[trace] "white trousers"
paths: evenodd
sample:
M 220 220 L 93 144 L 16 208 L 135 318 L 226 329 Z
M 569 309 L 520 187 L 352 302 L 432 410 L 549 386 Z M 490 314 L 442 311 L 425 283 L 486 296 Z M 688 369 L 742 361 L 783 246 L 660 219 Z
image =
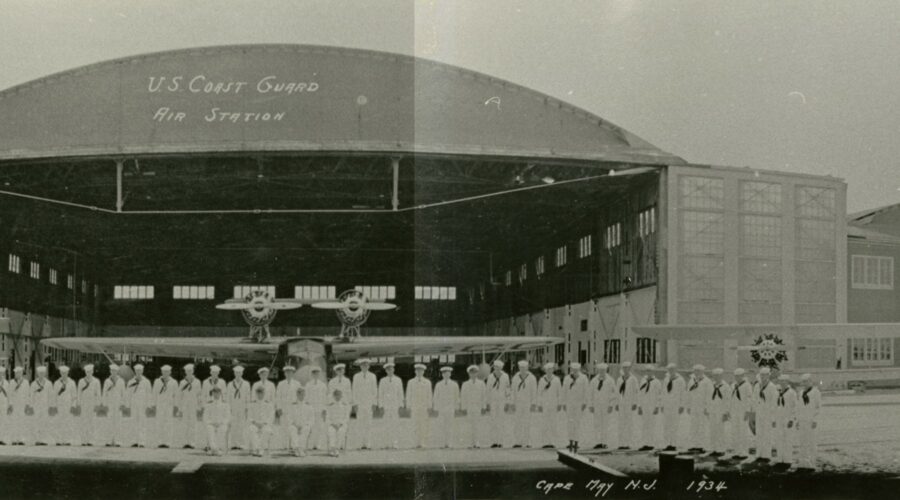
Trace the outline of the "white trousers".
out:
M 612 421 L 613 413 L 609 412 L 609 408 L 606 404 L 600 407 L 595 407 L 593 416 L 594 422 L 594 433 L 597 444 L 609 445 L 613 430 L 611 425 Z
M 81 406 L 81 414 L 76 418 L 77 440 L 79 444 L 93 445 L 97 442 L 96 435 L 96 425 L 98 421 L 96 416 L 94 407 L 87 408 L 89 407 Z
M 771 459 L 772 457 L 774 433 L 773 421 L 768 415 L 756 413 L 756 457 Z
M 788 420 L 779 419 L 776 423 L 775 434 L 776 442 L 775 446 L 776 450 L 776 460 L 779 462 L 792 463 L 796 438 L 796 426 L 787 428 Z
M 644 409 L 641 418 L 642 427 L 641 440 L 641 446 L 652 446 L 655 448 L 659 447 L 658 426 L 658 415 L 653 415 L 653 409 Z
M 34 443 L 39 443 L 50 444 L 53 438 L 50 434 L 51 419 L 46 408 L 41 409 L 34 409 L 34 413 L 24 421 L 29 431 Z
M 506 420 L 505 405 L 504 403 L 492 403 L 490 405 L 489 417 L 490 421 L 490 427 L 492 444 L 503 444 L 504 440 Z
M 619 438 L 619 445 L 634 448 L 636 447 L 633 425 L 637 414 L 631 410 L 631 405 L 622 404 L 619 408 L 618 416 Z
M 260 426 L 251 423 L 247 428 L 247 432 L 250 442 L 250 448 L 252 452 L 261 452 L 268 451 L 271 437 L 273 429 L 271 425 L 264 425 Z
M 813 421 L 809 420 L 802 420 L 797 422 L 799 438 L 799 459 L 798 464 L 800 467 L 815 468 L 817 461 L 817 429 L 812 429 Z
M 373 411 L 371 403 L 364 405 L 358 405 L 356 412 L 356 420 L 355 425 L 360 434 L 361 442 L 361 446 L 369 449 L 373 448 L 372 440 L 373 432 L 372 426 L 373 418 Z
M 453 438 L 454 409 L 445 409 L 443 410 L 438 410 L 438 415 L 436 418 L 434 429 L 437 436 L 437 441 L 436 446 L 440 448 L 452 446 Z
M 663 407 L 663 433 L 662 440 L 664 445 L 668 447 L 671 446 L 678 447 L 682 446 L 683 441 L 679 434 L 679 424 L 681 420 L 682 414 L 679 414 L 678 407 L 679 406 Z
M 702 410 L 692 409 L 689 418 L 690 426 L 689 443 L 689 447 L 694 448 L 700 448 L 704 449 L 708 448 L 708 419 L 706 415 L 704 415 Z
M 725 433 L 725 424 L 722 420 L 723 414 L 714 413 L 709 416 L 709 437 L 710 449 L 714 452 L 725 453 L 727 449 L 727 445 Z
M 567 431 L 567 441 L 580 441 L 581 428 L 581 424 L 584 413 L 580 405 L 567 405 L 566 409 Z
M 466 447 L 480 447 L 479 434 L 483 420 L 480 408 L 471 408 L 466 410 L 466 415 L 463 420 L 463 438 Z
M 179 447 L 190 446 L 197 448 L 203 446 L 198 437 L 198 426 L 207 427 L 199 422 L 197 418 L 197 413 L 198 409 L 195 407 L 181 409 L 181 416 L 174 422 L 175 426 L 175 445 Z M 206 434 L 206 441 L 208 446 L 208 431 Z
M 71 412 L 71 407 L 59 407 L 56 415 L 51 419 L 51 423 L 56 444 L 73 444 L 75 436 L 75 418 Z
M 399 408 L 385 408 L 382 420 L 383 420 L 383 427 L 382 431 L 383 437 L 383 441 L 382 446 L 386 448 L 389 447 L 399 447 L 400 424 L 399 413 Z
M 153 420 L 154 437 L 155 445 L 160 446 L 164 445 L 169 447 L 173 447 L 173 440 L 175 424 L 175 420 L 173 416 L 173 407 L 158 407 L 156 415 Z
M 146 415 L 146 409 L 142 407 L 131 407 L 131 416 L 126 421 L 125 426 L 127 429 L 128 439 L 125 445 L 132 445 L 136 444 L 142 446 L 147 446 L 147 440 L 149 419 Z
M 514 444 L 529 447 L 532 445 L 530 437 L 531 419 L 532 415 L 530 406 L 528 405 L 520 404 L 515 406 L 515 424 L 514 431 L 515 437 Z
M 228 428 L 228 424 L 206 424 L 206 429 L 207 443 L 210 450 L 214 452 L 225 452 L 227 442 L 226 437 Z
M 415 446 L 423 448 L 427 446 L 429 416 L 427 409 L 413 409 L 411 415 L 415 431 Z M 331 431 L 329 428 L 329 435 Z
M 290 439 L 290 446 L 292 450 L 305 451 L 307 450 L 312 427 L 311 425 L 304 425 L 299 427 L 295 425 L 290 425 L 289 431 Z
M 11 442 L 30 442 L 29 423 L 30 417 L 25 415 L 24 405 L 20 407 L 13 407 L 13 411 L 11 415 L 9 415 L 7 420 L 10 424 L 10 427 L 8 435 Z
M 732 416 L 731 421 L 731 448 L 736 455 L 749 456 L 750 440 L 750 435 L 748 423 L 744 418 L 743 413 L 736 416 Z
M 343 449 L 345 445 L 347 426 L 342 424 L 338 426 L 332 425 L 328 425 L 328 446 L 330 450 Z
M 231 429 L 229 433 L 229 448 L 245 449 L 247 446 L 247 433 L 246 410 L 246 406 L 240 406 L 235 408 L 231 408 Z
M 310 439 L 311 441 L 311 447 L 315 449 L 323 449 L 327 447 L 327 430 L 323 414 L 324 407 L 318 406 L 315 410 L 315 419 L 311 433 Z
M 557 434 L 558 412 L 557 407 L 549 408 L 545 405 L 539 414 L 540 430 L 537 446 L 544 446 L 548 445 L 556 447 L 558 444 Z

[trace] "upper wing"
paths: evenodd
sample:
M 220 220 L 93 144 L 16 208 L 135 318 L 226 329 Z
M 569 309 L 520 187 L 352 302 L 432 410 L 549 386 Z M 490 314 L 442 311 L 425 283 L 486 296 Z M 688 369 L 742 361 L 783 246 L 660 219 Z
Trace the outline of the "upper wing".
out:
M 41 343 L 49 347 L 74 350 L 87 353 L 97 353 L 110 355 L 121 353 L 136 355 L 181 358 L 192 358 L 237 359 L 247 362 L 261 361 L 268 362 L 278 353 L 279 342 L 257 343 L 244 338 L 218 338 L 214 337 L 198 338 L 183 337 L 157 338 L 149 338 L 77 337 L 42 339 Z
M 495 353 L 528 350 L 549 347 L 563 342 L 563 338 L 549 337 L 502 337 L 494 336 L 472 337 L 361 337 L 349 342 L 332 341 L 333 355 L 339 360 L 356 359 L 360 357 L 385 357 L 427 355 Z

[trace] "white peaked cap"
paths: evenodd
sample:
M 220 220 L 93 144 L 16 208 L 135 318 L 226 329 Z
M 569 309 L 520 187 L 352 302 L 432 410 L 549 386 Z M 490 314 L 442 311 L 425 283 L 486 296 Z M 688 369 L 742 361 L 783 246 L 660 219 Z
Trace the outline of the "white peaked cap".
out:
M 670 363 L 665 367 L 668 369 L 672 369 L 677 368 L 677 365 L 674 363 Z
M 296 369 L 294 366 L 290 365 L 285 365 L 282 371 L 296 371 Z
M 109 365 L 109 369 L 112 371 L 118 370 L 119 368 L 119 366 L 118 365 L 113 363 Z
M 809 373 L 805 373 L 801 375 L 800 380 L 803 381 L 807 381 L 811 380 L 811 376 Z
M 724 372 L 725 371 L 721 368 L 715 368 L 712 372 L 713 375 L 722 375 Z
M 269 372 L 269 369 L 265 367 L 262 367 L 257 370 L 257 372 L 258 374 L 267 373 Z
M 138 369 L 138 368 L 142 369 L 145 367 L 142 364 L 138 363 L 133 366 L 134 369 Z
M 790 377 L 786 374 L 783 374 L 778 377 L 779 382 L 780 381 L 790 381 Z
M 64 365 L 63 365 L 59 367 L 59 371 L 61 374 L 65 374 L 69 372 L 70 370 L 68 366 Z
M 344 370 L 346 366 L 344 363 L 337 363 L 339 364 L 335 364 L 333 368 L 335 370 Z
M 88 370 L 92 370 L 94 369 L 94 365 L 89 363 L 89 364 L 84 365 L 83 368 L 86 372 Z
M 36 372 L 39 373 L 45 373 L 47 372 L 47 368 L 44 366 L 39 366 L 36 368 Z
M 453 370 L 453 368 L 449 366 L 444 366 L 440 368 L 441 373 L 442 372 L 452 372 Z
M 418 363 L 414 365 L 414 369 L 420 369 L 425 370 L 426 368 L 426 366 L 424 364 Z
M 317 365 L 313 365 L 310 369 L 311 372 L 321 372 L 321 367 Z
M 518 367 L 525 367 L 525 368 L 529 367 L 529 362 L 526 360 L 521 360 L 517 362 Z
M 768 367 L 764 367 L 759 370 L 759 374 L 770 374 L 771 372 L 770 368 Z
M 193 371 L 195 368 L 194 364 L 190 363 L 187 364 L 183 366 L 184 371 Z
M 604 362 L 599 362 L 601 363 L 597 363 L 596 366 L 599 369 L 608 369 L 609 367 L 609 365 L 608 364 Z
M 166 372 L 171 372 L 172 368 L 170 365 L 164 365 L 161 367 L 161 371 Z
M 632 365 L 633 364 L 629 361 L 625 361 L 621 363 L 622 368 L 623 367 L 631 367 Z
M 695 364 L 692 368 L 692 370 L 697 371 L 705 371 L 706 369 L 704 365 L 700 364 Z
M 388 362 L 383 365 L 383 366 L 386 370 L 386 368 L 395 367 L 395 363 L 391 362 Z
M 357 364 L 361 365 L 364 364 L 371 364 L 371 360 L 368 358 L 359 358 L 361 359 L 357 360 Z
M 574 362 L 570 363 L 570 368 L 573 369 L 579 369 L 581 368 L 581 364 L 577 362 Z
M 643 366 L 643 368 L 644 370 L 649 371 L 655 370 L 655 365 L 651 364 L 647 364 Z
M 554 369 L 555 365 L 554 363 L 550 362 L 543 364 L 544 371 L 545 370 L 550 371 Z
M 734 371 L 734 375 L 737 376 L 741 376 L 745 374 L 745 370 L 742 368 L 736 368 Z
M 23 367 L 19 366 L 16 366 L 13 371 L 16 373 L 21 373 L 24 371 Z
M 504 362 L 500 360 L 496 360 L 493 362 L 493 366 L 496 367 L 503 368 L 504 366 Z
M 480 369 L 475 365 L 471 365 L 467 368 L 467 372 L 472 373 L 472 372 L 476 372 Z
M 218 373 L 222 370 L 221 369 L 218 365 L 211 365 L 210 368 L 210 372 L 213 373 Z
M 241 374 L 244 372 L 245 368 L 241 365 L 237 365 L 232 369 L 233 373 L 237 373 Z

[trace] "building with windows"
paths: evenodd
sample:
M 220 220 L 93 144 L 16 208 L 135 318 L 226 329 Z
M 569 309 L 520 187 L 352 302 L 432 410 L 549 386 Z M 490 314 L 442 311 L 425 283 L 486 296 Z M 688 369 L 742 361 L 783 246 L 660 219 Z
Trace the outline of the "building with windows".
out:
M 900 291 L 895 286 L 895 264 L 900 258 L 900 205 L 892 205 L 849 215 L 847 239 L 849 276 L 848 283 L 848 321 L 855 323 L 900 323 Z
M 363 332 L 370 335 L 557 335 L 568 342 L 536 357 L 555 360 L 663 362 L 673 356 L 673 345 L 639 329 L 662 326 L 696 329 L 719 325 L 842 323 L 847 320 L 845 184 L 836 178 L 692 164 L 587 111 L 519 85 L 468 70 L 401 55 L 332 47 L 273 45 L 189 49 L 103 62 L 0 91 L 0 182 L 4 183 L 0 252 L 9 256 L 6 272 L 0 273 L 1 339 L 8 357 L 33 360 L 34 340 L 42 335 L 176 336 L 245 335 L 241 316 L 213 308 L 216 303 L 260 290 L 280 298 L 333 299 L 348 289 L 398 304 L 397 310 L 372 315 Z M 335 335 L 340 330 L 332 312 L 304 308 L 278 315 L 271 327 L 272 335 Z

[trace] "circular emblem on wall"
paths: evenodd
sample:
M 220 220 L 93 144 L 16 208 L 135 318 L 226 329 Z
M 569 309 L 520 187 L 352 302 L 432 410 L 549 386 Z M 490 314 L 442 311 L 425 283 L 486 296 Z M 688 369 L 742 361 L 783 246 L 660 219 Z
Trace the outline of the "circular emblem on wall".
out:
M 754 342 L 755 350 L 751 351 L 751 357 L 754 363 L 760 367 L 778 368 L 780 364 L 788 359 L 785 349 L 783 348 L 784 344 L 783 340 L 775 334 L 766 334 L 757 338 Z
M 337 316 L 342 324 L 349 327 L 357 327 L 365 323 L 371 311 L 365 306 L 368 301 L 366 297 L 362 292 L 355 290 L 347 290 L 338 296 L 338 301 L 343 303 L 343 307 L 336 310 Z
M 254 307 L 247 309 L 242 309 L 241 312 L 247 323 L 252 326 L 265 326 L 271 323 L 277 312 L 273 307 L 274 299 L 266 292 L 262 290 L 254 290 L 247 294 L 243 299 Z

